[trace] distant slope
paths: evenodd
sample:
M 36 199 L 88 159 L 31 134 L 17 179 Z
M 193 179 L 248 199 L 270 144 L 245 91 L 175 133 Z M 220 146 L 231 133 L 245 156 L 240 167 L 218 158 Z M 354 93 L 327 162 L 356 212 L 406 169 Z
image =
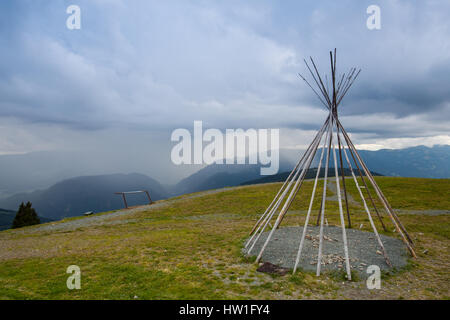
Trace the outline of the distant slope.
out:
M 172 188 L 172 193 L 176 195 L 226 187 L 239 185 L 246 181 L 257 179 L 265 176 L 261 176 L 260 171 L 260 165 L 254 164 L 236 164 L 226 165 L 214 164 L 206 167 L 179 182 L 179 183 Z M 280 159 L 280 170 L 284 171 L 292 168 L 293 164 L 285 159 Z
M 283 172 L 275 175 L 269 176 L 264 177 L 259 179 L 247 181 L 240 185 L 248 185 L 265 183 L 280 182 L 284 182 L 290 174 L 290 170 L 286 172 Z M 317 173 L 317 168 L 310 168 L 306 174 L 305 179 L 314 179 Z M 328 173 L 328 177 L 334 177 L 335 173 L 334 168 L 329 168 Z M 344 168 L 344 176 L 350 176 L 351 172 L 348 168 Z M 319 175 L 319 179 L 324 177 L 325 169 L 321 168 Z M 381 176 L 380 174 L 371 171 L 372 175 L 377 176 Z M 340 175 L 340 170 L 339 173 Z
M 0 207 L 0 230 L 3 230 L 8 229 L 11 227 L 13 219 L 14 219 L 16 212 L 15 212 L 11 210 L 1 209 Z
M 85 150 L 62 150 L 33 152 L 22 154 L 0 155 L 0 199 L 7 198 L 16 194 L 38 190 L 46 189 L 59 182 L 73 177 L 121 173 L 138 172 L 161 181 L 175 183 L 179 179 L 197 171 L 200 166 L 178 166 L 167 160 L 166 154 L 170 153 L 170 149 L 157 151 L 151 148 L 135 150 L 132 144 L 122 146 L 118 149 L 106 147 L 93 150 L 89 148 Z M 130 150 L 134 156 L 130 158 Z M 158 151 L 161 156 L 155 156 Z
M 172 190 L 173 194 L 178 195 L 212 189 L 222 188 L 222 187 L 239 185 L 241 182 L 259 177 L 260 172 L 259 170 L 259 166 L 255 165 L 220 165 L 214 164 L 202 169 L 188 177 L 180 181 Z
M 6 198 L 19 193 L 48 188 L 58 182 L 73 177 L 114 172 L 132 171 L 143 172 L 140 168 L 149 167 L 148 163 L 135 162 L 122 165 L 120 161 L 112 159 L 106 165 L 103 160 L 106 155 L 89 154 L 73 152 L 59 152 L 48 151 L 17 155 L 0 155 L 0 199 Z M 371 170 L 390 176 L 437 178 L 450 178 L 450 145 L 437 145 L 432 148 L 421 146 L 403 149 L 370 151 L 360 150 L 359 152 Z M 258 165 L 212 165 L 202 169 L 173 186 L 169 186 L 170 193 L 174 195 L 228 186 L 238 185 L 243 182 L 261 178 Z M 296 149 L 280 149 L 280 173 L 291 170 L 304 151 Z M 190 166 L 183 166 L 189 170 L 195 170 Z M 311 166 L 317 166 L 317 158 Z M 186 170 L 179 167 L 178 170 Z
M 138 174 L 120 174 L 78 177 L 65 180 L 54 185 L 48 189 L 35 191 L 31 193 L 22 193 L 0 200 L 0 207 L 16 210 L 22 201 L 31 201 L 40 216 L 57 220 L 66 217 L 77 216 L 86 211 L 105 211 L 117 209 L 123 207 L 122 199 L 113 192 L 120 191 L 142 189 L 148 189 L 154 200 L 165 198 L 171 195 L 177 195 L 244 184 L 283 181 L 294 166 L 294 159 L 298 160 L 304 151 L 298 150 L 280 151 L 280 173 L 273 176 L 260 176 L 260 165 L 210 165 L 189 176 L 170 188 L 170 193 L 156 181 L 144 175 Z M 404 149 L 371 151 L 363 150 L 359 151 L 369 169 L 382 175 L 393 176 L 443 178 L 450 178 L 450 146 L 444 145 L 430 148 L 422 146 Z M 8 185 L 9 180 L 13 181 L 19 174 L 4 163 L 0 168 L 3 184 L 9 190 L 16 188 L 23 188 L 25 182 L 18 179 L 18 184 L 11 189 Z M 36 181 L 40 181 L 47 172 L 44 165 L 34 167 Z M 134 195 L 129 198 L 130 206 L 146 202 L 144 195 Z M 49 165 L 59 167 L 60 158 L 49 158 Z M 7 158 L 9 162 L 23 162 L 23 158 L 12 156 Z M 311 166 L 317 166 L 317 158 Z M 67 168 L 63 166 L 59 169 L 63 171 Z M 72 174 L 69 170 L 63 174 Z M 32 171 L 28 170 L 27 175 Z
M 12 223 L 16 215 L 16 211 L 3 209 L 0 208 L 0 230 L 3 230 L 10 229 L 12 225 Z M 39 217 L 42 224 L 43 223 L 44 223 L 52 221 L 53 220 L 42 217 Z
M 148 190 L 153 200 L 163 199 L 167 197 L 167 193 L 158 182 L 144 175 L 134 173 L 132 174 L 119 174 L 77 177 L 65 180 L 56 184 L 45 190 L 41 190 L 30 193 L 26 193 L 18 194 L 0 201 L 0 206 L 8 208 L 17 208 L 22 201 L 31 201 L 38 214 L 41 216 L 57 220 L 66 217 L 78 216 L 87 211 L 101 212 L 123 208 L 123 201 L 121 197 L 113 192 L 121 191 Z M 129 205 L 145 204 L 147 201 L 145 194 L 138 194 L 127 197 Z
M 358 150 L 359 153 L 371 171 L 381 175 L 392 176 L 415 177 L 438 178 L 450 178 L 450 146 L 446 145 L 442 146 L 438 145 L 431 148 L 423 146 L 401 149 L 390 150 L 384 149 L 376 151 Z M 260 176 L 260 165 L 211 165 L 204 168 L 179 182 L 177 185 L 171 188 L 171 193 L 176 195 L 243 184 L 282 181 L 287 177 L 289 171 L 294 167 L 295 163 L 304 152 L 300 150 L 288 152 L 285 150 L 280 151 L 280 173 L 273 176 Z M 317 166 L 320 150 L 319 149 L 311 167 Z
M 392 149 L 394 150 L 384 149 L 373 151 L 361 150 L 359 152 L 369 168 L 384 175 L 391 176 L 412 177 L 435 178 L 450 178 L 450 145 L 436 145 L 432 147 L 420 146 L 402 149 Z

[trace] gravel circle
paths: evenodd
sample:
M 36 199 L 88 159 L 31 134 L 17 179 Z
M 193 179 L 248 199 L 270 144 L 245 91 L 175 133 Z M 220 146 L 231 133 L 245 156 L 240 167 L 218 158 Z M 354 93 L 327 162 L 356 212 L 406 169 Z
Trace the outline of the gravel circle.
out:
M 381 270 L 391 270 L 381 253 L 381 249 L 376 239 L 375 234 L 355 229 L 346 229 L 350 263 L 352 270 L 356 270 L 363 279 L 369 275 L 366 272 L 368 266 L 373 265 L 379 266 Z M 303 230 L 303 226 L 298 227 L 284 227 L 275 231 L 262 256 L 261 262 L 269 262 L 283 268 L 293 269 L 301 237 Z M 335 226 L 324 226 L 324 235 L 321 270 L 345 270 L 344 250 L 342 238 L 342 228 Z M 315 271 L 316 269 L 319 241 L 319 227 L 315 226 L 308 226 L 299 267 L 306 271 Z M 404 267 L 408 261 L 408 254 L 404 243 L 398 239 L 382 235 L 380 236 L 387 254 L 393 266 L 398 269 Z M 257 256 L 264 243 L 270 231 L 266 231 L 260 237 L 251 252 L 249 256 Z M 248 249 L 243 248 L 243 253 L 247 255 Z

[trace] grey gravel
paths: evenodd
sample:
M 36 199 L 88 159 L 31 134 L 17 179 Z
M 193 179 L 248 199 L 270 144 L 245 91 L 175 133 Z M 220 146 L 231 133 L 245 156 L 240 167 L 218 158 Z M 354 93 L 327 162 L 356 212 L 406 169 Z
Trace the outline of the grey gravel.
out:
M 362 278 L 369 276 L 366 273 L 367 267 L 371 265 L 378 265 L 383 271 L 392 269 L 386 264 L 379 245 L 374 234 L 355 229 L 346 229 L 347 234 L 350 262 L 352 269 L 358 272 Z M 262 261 L 271 263 L 279 266 L 285 268 L 293 269 L 302 233 L 303 226 L 299 227 L 284 227 L 275 231 L 262 256 Z M 342 239 L 342 228 L 335 226 L 324 227 L 324 234 L 326 240 L 323 241 L 322 262 L 321 270 L 345 270 L 344 251 Z M 299 267 L 306 271 L 316 271 L 319 240 L 319 227 L 313 226 L 308 227 Z M 407 263 L 408 255 L 405 245 L 401 240 L 383 235 L 380 235 L 382 241 L 393 267 L 398 268 L 404 267 Z M 262 234 L 249 256 L 257 256 L 269 233 L 268 231 Z M 244 254 L 247 254 L 247 249 L 243 249 Z

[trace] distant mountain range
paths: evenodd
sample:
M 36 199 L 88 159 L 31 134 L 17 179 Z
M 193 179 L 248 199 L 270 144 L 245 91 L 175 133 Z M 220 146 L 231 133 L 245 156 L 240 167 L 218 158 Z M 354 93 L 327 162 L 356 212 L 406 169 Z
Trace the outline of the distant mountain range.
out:
M 87 211 L 101 212 L 123 208 L 123 201 L 121 197 L 113 192 L 144 189 L 149 191 L 153 200 L 163 199 L 171 196 L 230 186 L 280 181 L 284 181 L 303 151 L 299 150 L 280 151 L 280 160 L 279 173 L 272 176 L 260 176 L 260 165 L 210 165 L 185 178 L 175 185 L 163 186 L 155 180 L 143 174 L 114 174 L 90 176 L 83 176 L 66 179 L 47 188 L 27 193 L 20 193 L 0 200 L 0 207 L 7 208 L 0 212 L 0 225 L 9 226 L 19 205 L 23 201 L 31 201 L 41 217 L 56 220 L 66 217 L 78 216 Z M 403 149 L 370 151 L 360 150 L 360 154 L 371 171 L 382 175 L 393 176 L 437 178 L 450 178 L 450 145 L 429 147 L 421 146 Z M 143 194 L 131 195 L 127 198 L 129 205 L 145 204 L 147 200 Z M 9 179 L 13 179 L 15 171 L 8 173 L 7 168 L 1 167 L 2 172 Z M 310 178 L 314 177 L 315 169 L 311 169 L 306 175 Z M 36 177 L 45 175 L 47 169 L 43 168 L 43 173 L 36 172 Z M 58 166 L 58 159 L 50 161 L 50 165 Z M 317 158 L 310 167 L 317 167 Z M 6 183 L 3 175 L 1 180 Z M 39 171 L 41 168 L 33 168 Z
M 9 197 L 18 193 L 29 192 L 45 189 L 57 183 L 74 177 L 137 172 L 162 181 L 173 184 L 179 181 L 180 177 L 185 177 L 199 170 L 200 165 L 184 166 L 177 166 L 170 162 L 170 150 L 160 156 L 155 156 L 155 151 L 150 148 L 146 150 L 135 150 L 131 147 L 122 146 L 119 153 L 116 149 L 111 150 L 107 149 L 89 150 L 80 151 L 76 150 L 43 151 L 9 155 L 0 155 L 0 199 Z M 129 152 L 133 152 L 131 157 Z
M 243 182 L 259 178 L 261 177 L 260 170 L 261 166 L 258 164 L 232 164 L 228 165 L 226 164 L 213 164 L 204 168 L 184 179 L 174 186 L 169 189 L 173 195 L 177 195 L 207 190 L 239 185 Z M 280 158 L 279 171 L 285 171 L 291 169 L 294 164 L 286 159 Z
M 358 151 L 370 170 L 376 174 L 390 176 L 416 177 L 435 178 L 450 178 L 450 146 L 446 145 L 438 145 L 431 148 L 423 146 L 402 149 L 370 151 L 364 150 Z M 280 173 L 272 176 L 260 176 L 260 165 L 219 165 L 215 164 L 206 167 L 186 178 L 170 189 L 171 193 L 176 195 L 181 194 L 244 184 L 259 183 L 274 181 L 283 181 L 303 153 L 299 151 L 295 158 L 293 157 L 294 153 L 289 154 L 285 151 L 280 153 Z M 317 167 L 318 160 L 321 148 L 319 149 L 311 167 Z
M 87 211 L 101 212 L 118 209 L 124 207 L 123 198 L 119 195 L 115 195 L 114 192 L 141 190 L 148 190 L 151 196 L 152 200 L 157 200 L 167 198 L 168 194 L 158 182 L 142 174 L 132 173 L 134 174 L 118 174 L 94 176 L 85 176 L 68 179 L 58 183 L 47 189 L 26 193 L 17 194 L 6 199 L 0 200 L 0 206 L 6 208 L 17 208 L 22 201 L 31 201 L 38 214 L 43 217 L 56 220 L 68 217 L 78 216 Z M 127 195 L 127 201 L 129 206 L 140 204 L 144 204 L 148 202 L 145 194 Z
M 370 170 L 373 170 L 387 176 L 417 177 L 428 178 L 450 178 L 450 145 L 436 145 L 432 147 L 420 146 L 402 149 L 383 149 L 375 151 L 370 151 L 364 150 L 358 151 L 361 156 L 366 163 Z

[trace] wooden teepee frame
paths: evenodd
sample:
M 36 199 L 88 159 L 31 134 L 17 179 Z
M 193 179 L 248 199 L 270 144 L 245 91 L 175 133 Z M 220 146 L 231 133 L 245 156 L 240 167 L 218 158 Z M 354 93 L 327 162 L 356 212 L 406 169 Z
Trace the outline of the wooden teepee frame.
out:
M 295 273 L 300 260 L 307 228 L 309 222 L 319 176 L 325 152 L 326 154 L 322 199 L 317 222 L 320 221 L 319 244 L 316 275 L 320 275 L 321 262 L 322 258 L 323 232 L 325 214 L 326 196 L 329 162 L 332 154 L 334 164 L 334 168 L 337 190 L 340 220 L 342 232 L 347 278 L 351 280 L 351 274 L 347 242 L 344 214 L 336 153 L 336 144 L 338 149 L 340 169 L 348 227 L 351 228 L 351 222 L 345 183 L 343 157 L 345 159 L 361 199 L 377 241 L 387 265 L 392 266 L 377 230 L 363 192 L 362 187 L 366 190 L 367 196 L 384 230 L 387 231 L 381 215 L 368 188 L 368 182 L 372 185 L 387 214 L 413 257 L 417 257 L 413 248 L 413 243 L 408 233 L 400 221 L 396 213 L 392 209 L 375 180 L 357 151 L 350 138 L 338 118 L 337 109 L 343 98 L 358 76 L 361 70 L 357 71 L 356 68 L 351 68 L 349 72 L 338 77 L 336 75 L 336 48 L 333 54 L 330 50 L 331 76 L 331 84 L 329 86 L 327 76 L 323 82 L 314 60 L 310 56 L 311 66 L 304 60 L 306 66 L 316 85 L 317 91 L 303 75 L 299 75 L 313 91 L 325 107 L 329 110 L 329 114 L 319 131 L 278 192 L 269 206 L 256 223 L 250 233 L 250 237 L 245 246 L 249 255 L 253 249 L 261 235 L 270 224 L 272 228 L 257 257 L 256 262 L 260 261 L 263 253 L 271 239 L 275 230 L 279 227 L 288 210 L 301 187 L 310 166 L 322 141 L 323 143 L 313 188 L 293 271 Z M 346 150 L 346 148 L 350 154 L 356 167 L 354 171 Z M 356 175 L 360 176 L 363 186 L 359 185 Z M 271 225 L 272 218 L 277 215 L 275 222 Z

